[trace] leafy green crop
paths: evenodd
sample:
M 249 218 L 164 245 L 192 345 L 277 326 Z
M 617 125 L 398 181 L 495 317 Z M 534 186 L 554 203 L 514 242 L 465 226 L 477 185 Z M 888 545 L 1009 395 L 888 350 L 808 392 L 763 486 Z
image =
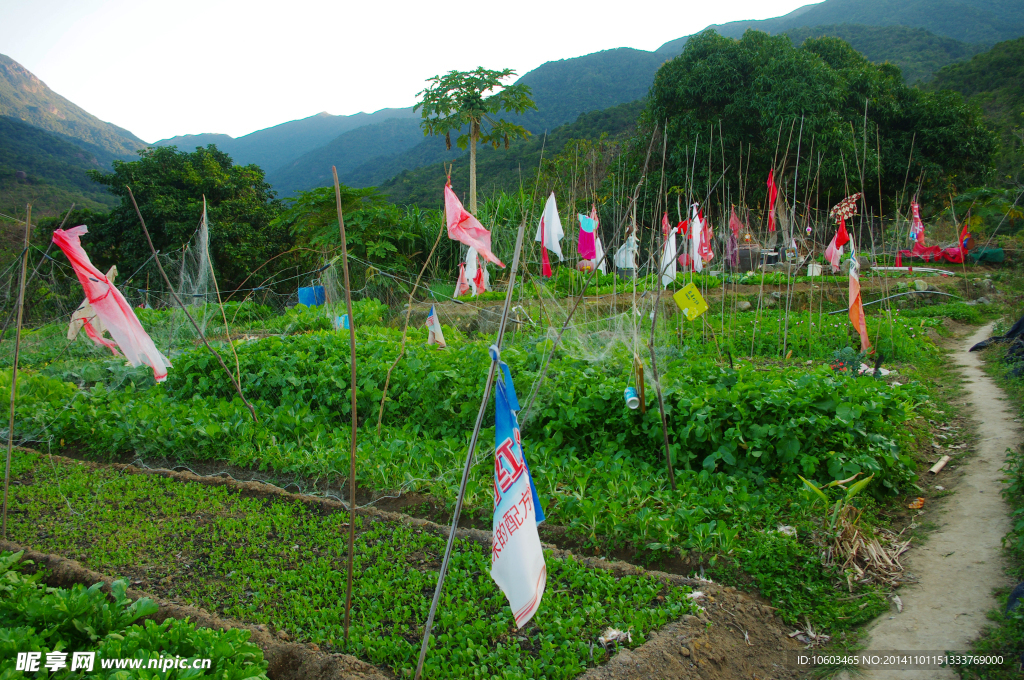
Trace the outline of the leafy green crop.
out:
M 75 552 L 86 565 L 110 573 L 132 574 L 171 597 L 255 623 L 268 623 L 297 637 L 398 670 L 413 667 L 445 539 L 419 529 L 358 517 L 351 637 L 347 646 L 342 633 L 347 545 L 340 525 L 348 515 L 326 513 L 289 500 L 246 497 L 226 489 L 78 465 L 39 466 L 40 455 L 18 451 L 16 472 L 36 471 L 13 490 L 11 532 L 16 540 L 50 551 Z M 686 598 L 688 589 L 668 586 L 648 576 L 619 576 L 547 555 L 548 581 L 541 610 L 526 628 L 517 631 L 506 600 L 490 578 L 490 551 L 479 544 L 460 540 L 456 546 L 428 660 L 429 677 L 573 678 L 587 667 L 591 643 L 607 625 L 633 631 L 633 645 L 643 644 L 649 631 L 696 609 Z M 41 535 L 41 526 L 68 526 L 68 532 Z M 135 649 L 161 635 L 147 628 Z M 606 652 L 595 647 L 594 662 L 603 662 Z M 91 507 L 88 517 L 74 510 Z
M 28 576 L 21 572 L 23 553 L 0 552 L 0 662 L 0 677 L 7 679 L 27 677 L 23 672 L 14 670 L 17 652 L 96 651 L 97 657 L 93 677 L 121 678 L 124 674 L 101 675 L 99 658 L 158 658 L 162 656 L 178 656 L 188 658 L 211 658 L 210 673 L 198 676 L 192 671 L 171 670 L 166 674 L 143 670 L 132 677 L 170 680 L 184 677 L 215 677 L 225 680 L 265 679 L 267 665 L 259 648 L 248 642 L 249 631 L 240 630 L 220 631 L 197 627 L 191 622 L 168 619 L 159 625 L 149 619 L 140 624 L 135 621 L 158 612 L 158 606 L 147 597 L 132 602 L 126 597 L 127 581 L 114 580 L 109 598 L 101 589 L 102 582 L 91 586 L 75 585 L 70 588 L 46 588 L 39 584 L 43 571 Z M 80 677 L 66 668 L 48 677 L 63 678 Z

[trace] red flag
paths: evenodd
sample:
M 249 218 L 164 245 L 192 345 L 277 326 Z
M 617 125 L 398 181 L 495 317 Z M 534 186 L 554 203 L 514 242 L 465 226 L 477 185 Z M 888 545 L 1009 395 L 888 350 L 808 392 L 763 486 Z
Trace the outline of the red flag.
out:
M 667 211 L 663 213 L 662 226 L 663 236 L 667 237 L 672 227 L 669 221 Z
M 772 232 L 776 231 L 774 210 L 777 197 L 778 190 L 773 177 L 773 170 L 770 170 L 767 183 L 768 189 L 769 206 L 768 221 L 768 231 Z
M 960 236 L 959 243 L 960 251 L 965 258 L 968 251 L 966 245 L 967 239 L 971 238 L 968 232 L 968 224 L 965 220 Z
M 479 254 L 489 261 L 501 267 L 505 266 L 491 251 L 491 235 L 472 214 L 465 210 L 462 204 L 452 190 L 450 184 L 446 184 L 444 190 L 445 206 L 448 234 L 450 238 L 476 249 Z
M 897 267 L 901 267 L 902 263 L 901 252 L 899 251 L 898 250 L 895 262 L 895 266 Z
M 704 220 L 701 214 L 701 221 L 703 225 L 699 247 L 699 253 L 703 262 L 709 262 L 715 257 L 711 247 L 712 233 L 708 221 Z

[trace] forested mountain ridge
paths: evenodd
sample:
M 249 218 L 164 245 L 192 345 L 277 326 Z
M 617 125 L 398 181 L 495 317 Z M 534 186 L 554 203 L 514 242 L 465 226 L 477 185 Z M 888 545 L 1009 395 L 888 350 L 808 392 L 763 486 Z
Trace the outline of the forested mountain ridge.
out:
M 110 158 L 134 158 L 136 150 L 145 147 L 146 143 L 128 131 L 99 119 L 53 91 L 43 82 L 22 65 L 5 55 L 0 54 L 0 115 L 20 120 L 28 124 L 63 137 L 92 153 Z
M 837 24 L 786 30 L 784 34 L 798 47 L 807 39 L 827 36 L 841 38 L 872 62 L 880 64 L 888 61 L 900 67 L 905 82 L 911 84 L 929 79 L 935 71 L 949 64 L 965 60 L 987 49 L 983 44 L 968 44 L 951 38 L 939 36 L 924 29 L 901 26 L 871 26 L 856 24 Z
M 1024 35 L 1024 0 L 828 0 L 818 4 L 806 5 L 783 16 L 762 20 L 738 21 L 707 26 L 725 37 L 740 38 L 746 30 L 753 29 L 775 34 L 802 28 L 841 24 L 857 24 L 875 26 L 889 26 L 896 25 L 924 29 L 937 35 L 972 44 L 979 43 L 990 44 Z M 672 57 L 679 54 L 690 36 L 685 36 L 663 44 L 656 52 Z
M 61 137 L 12 117 L 0 116 L 0 211 L 12 215 L 22 215 L 28 202 L 34 203 L 34 212 L 38 217 L 69 208 L 72 202 L 89 209 L 106 209 L 118 203 L 115 198 L 88 177 L 86 170 L 104 170 L 107 166 L 94 155 Z
M 213 144 L 230 155 L 237 164 L 256 164 L 271 173 L 294 161 L 301 156 L 327 144 L 339 136 L 351 130 L 397 118 L 418 118 L 419 114 L 415 113 L 409 108 L 387 108 L 371 113 L 358 113 L 350 115 L 334 115 L 324 112 L 302 119 L 287 122 L 236 138 L 227 135 L 210 133 L 178 136 L 154 142 L 154 146 L 177 146 L 180 150 L 191 151 L 197 147 Z
M 281 197 L 288 197 L 296 191 L 332 184 L 331 166 L 336 166 L 341 182 L 349 186 L 370 186 L 358 177 L 350 177 L 352 171 L 367 162 L 383 156 L 390 156 L 411 148 L 423 141 L 424 136 L 419 123 L 419 118 L 394 118 L 364 126 L 343 133 L 324 145 L 309 152 L 268 174 L 267 178 Z
M 522 186 L 532 186 L 542 158 L 550 160 L 563 151 L 572 140 L 597 141 L 607 134 L 606 141 L 615 143 L 622 140 L 632 132 L 644 104 L 642 99 L 597 111 L 580 114 L 575 121 L 563 125 L 545 134 L 536 134 L 512 144 L 509 149 L 481 146 L 477 159 L 478 193 L 481 197 L 503 191 L 512 193 Z M 392 203 L 417 205 L 423 208 L 439 208 L 442 204 L 442 189 L 445 179 L 445 166 L 438 162 L 413 169 L 407 169 L 381 184 L 380 188 Z M 452 159 L 452 183 L 460 193 L 468 189 L 468 155 Z M 443 139 L 434 139 L 443 148 Z

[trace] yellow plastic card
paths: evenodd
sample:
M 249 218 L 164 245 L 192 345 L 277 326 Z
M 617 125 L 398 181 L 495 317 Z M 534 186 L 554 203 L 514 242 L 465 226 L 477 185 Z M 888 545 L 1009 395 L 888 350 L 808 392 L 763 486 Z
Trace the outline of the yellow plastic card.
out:
M 708 305 L 695 285 L 692 282 L 673 294 L 673 299 L 685 315 L 687 319 L 691 321 L 698 318 L 709 309 Z

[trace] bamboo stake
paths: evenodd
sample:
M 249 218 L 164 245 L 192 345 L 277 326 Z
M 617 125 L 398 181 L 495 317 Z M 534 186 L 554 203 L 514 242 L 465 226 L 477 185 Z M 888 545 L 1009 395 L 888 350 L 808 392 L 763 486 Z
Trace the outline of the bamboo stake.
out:
M 228 377 L 242 401 L 249 410 L 255 422 L 259 422 L 254 408 L 246 399 L 239 385 L 219 354 L 208 342 L 204 334 L 175 291 L 160 262 L 155 248 L 131 188 L 126 186 L 152 253 L 158 269 L 167 287 L 175 301 L 183 311 L 199 335 L 207 349 L 213 354 Z
M 237 353 L 231 339 L 229 326 L 215 274 L 211 256 L 207 246 L 207 257 L 212 281 L 214 285 L 218 300 L 218 304 L 220 309 L 225 326 L 226 339 L 234 357 L 236 366 L 236 378 L 240 386 L 240 365 Z M 208 227 L 207 218 L 206 200 L 204 195 L 203 200 L 204 204 L 203 213 L 203 221 Z M 149 275 L 147 273 L 147 291 L 148 289 L 148 279 Z M 148 291 L 147 293 L 147 303 L 148 301 Z
M 2 536 L 6 541 L 8 494 L 13 443 L 16 389 L 23 315 L 24 301 L 28 264 L 28 254 L 31 224 L 31 204 L 28 204 L 25 225 L 24 249 L 18 301 L 18 307 L 16 327 L 16 342 L 13 362 L 9 419 L 9 430 L 5 469 L 2 514 Z
M 356 455 L 357 433 L 356 356 L 355 323 L 352 308 L 347 246 L 340 191 L 340 186 L 335 166 L 332 166 L 340 233 L 346 306 L 349 321 L 351 381 L 351 432 L 349 488 L 349 525 L 347 579 L 344 624 L 344 637 L 347 645 L 349 637 L 349 630 L 353 580 L 356 492 Z
M 525 215 L 519 227 L 508 288 L 501 319 L 494 347 L 498 352 L 493 354 L 480 406 L 468 449 L 449 534 L 423 636 L 415 673 L 414 680 L 420 680 L 428 648 L 430 634 L 444 584 L 458 525 L 467 485 L 481 428 L 489 400 L 491 390 L 500 359 L 500 350 L 507 323 L 526 226 Z
M 445 230 L 443 224 L 439 230 L 438 235 L 432 248 L 425 261 L 410 293 L 407 305 L 407 311 L 403 331 L 400 350 L 399 354 L 389 369 L 387 374 L 379 409 L 377 428 L 377 434 L 380 435 L 382 423 L 383 410 L 389 387 L 390 379 L 392 372 L 404 355 L 408 327 L 411 314 L 411 306 L 413 301 L 413 297 L 418 287 L 430 260 L 436 249 Z M 351 325 L 351 312 L 349 312 L 350 316 L 350 327 Z M 480 266 L 486 266 L 486 262 L 484 264 Z

